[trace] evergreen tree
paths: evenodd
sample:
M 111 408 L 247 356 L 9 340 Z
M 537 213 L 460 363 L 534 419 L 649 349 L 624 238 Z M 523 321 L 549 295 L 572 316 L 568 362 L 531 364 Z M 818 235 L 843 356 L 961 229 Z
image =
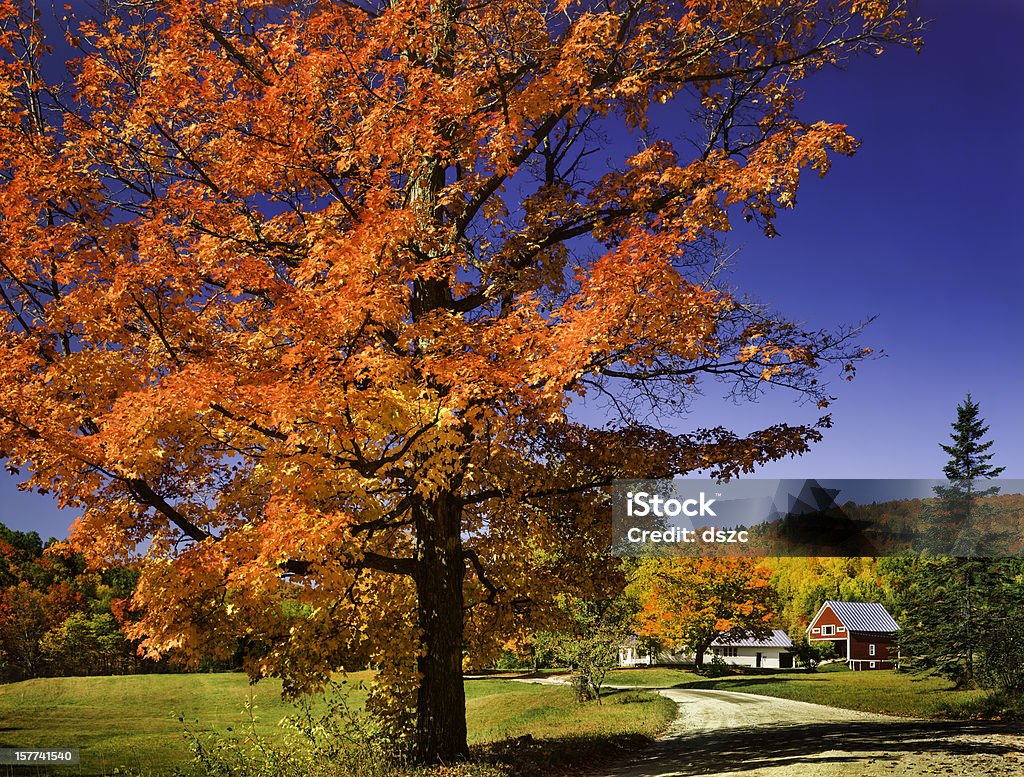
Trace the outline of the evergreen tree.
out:
M 981 555 L 996 555 L 993 543 L 998 539 L 993 535 L 984 538 L 978 528 L 979 518 L 995 516 L 993 508 L 981 501 L 998 493 L 998 487 L 992 486 L 981 488 L 978 481 L 996 478 L 1006 468 L 993 466 L 990 462 L 994 455 L 988 452 L 994 441 L 984 439 L 989 429 L 980 416 L 980 407 L 968 393 L 965 401 L 958 405 L 956 421 L 952 423 L 951 443 L 939 445 L 950 457 L 943 471 L 949 482 L 934 489 L 937 499 L 925 512 L 924 517 L 930 526 L 926 534 L 926 549 L 934 552 L 969 558 Z
M 923 516 L 931 522 L 926 550 L 949 554 L 917 559 L 894 560 L 888 565 L 903 604 L 903 628 L 899 639 L 904 660 L 919 669 L 933 671 L 955 681 L 960 688 L 976 686 L 976 658 L 994 651 L 997 636 L 1009 618 L 1024 609 L 1017 567 L 1006 559 L 985 558 L 992 555 L 993 535 L 984 536 L 977 528 L 979 518 L 993 516 L 997 512 L 982 500 L 999 492 L 996 486 L 979 487 L 979 481 L 995 478 L 1005 470 L 990 463 L 992 441 L 983 440 L 989 428 L 981 419 L 978 405 L 969 395 L 958 407 L 950 444 L 939 444 L 950 458 L 943 470 L 949 482 L 934 489 L 937 497 Z
M 995 478 L 1004 471 L 1006 467 L 993 467 L 988 463 L 994 456 L 986 451 L 992 447 L 993 441 L 982 441 L 989 428 L 979 416 L 980 407 L 968 393 L 965 401 L 957 407 L 957 419 L 952 425 L 952 445 L 939 444 L 951 458 L 942 471 L 950 481 L 971 483 L 973 480 Z
M 902 662 L 916 670 L 933 672 L 951 680 L 960 688 L 977 687 L 979 659 L 999 660 L 999 638 L 1008 624 L 1018 623 L 1024 607 L 1018 564 L 1009 559 L 925 557 L 892 559 L 885 565 L 894 584 L 901 628 L 898 636 Z

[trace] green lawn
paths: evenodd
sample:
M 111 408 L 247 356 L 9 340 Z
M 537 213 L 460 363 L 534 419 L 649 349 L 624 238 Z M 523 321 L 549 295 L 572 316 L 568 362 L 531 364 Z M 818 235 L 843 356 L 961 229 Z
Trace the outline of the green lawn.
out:
M 534 738 L 563 739 L 589 739 L 634 734 L 652 737 L 660 733 L 676 715 L 676 704 L 655 694 L 618 691 L 608 692 L 601 705 L 576 703 L 570 688 L 487 680 L 467 683 L 467 717 L 470 744 L 489 743 L 531 734 Z
M 644 668 L 614 670 L 608 673 L 606 683 L 610 685 L 632 685 L 648 687 L 668 687 L 700 681 L 704 679 L 689 670 L 670 667 L 648 667 Z
M 252 694 L 257 731 L 268 737 L 282 736 L 278 722 L 296 710 L 280 700 L 280 683 L 266 680 L 251 688 L 243 674 L 210 674 L 41 679 L 0 686 L 0 747 L 79 747 L 82 765 L 55 769 L 53 773 L 72 777 L 114 774 L 114 770 L 136 769 L 146 774 L 167 774 L 190 757 L 183 728 L 199 732 L 237 730 L 247 724 L 246 703 Z M 534 765 L 601 757 L 624 743 L 636 745 L 659 733 L 675 715 L 675 705 L 659 696 L 631 691 L 610 691 L 603 704 L 577 705 L 568 687 L 534 685 L 489 678 L 466 681 L 468 737 L 478 753 L 501 760 L 507 754 L 517 757 L 532 747 Z M 608 684 L 713 688 L 748 692 L 882 713 L 924 717 L 967 716 L 983 707 L 984 691 L 956 692 L 943 680 L 887 671 L 853 672 L 837 664 L 812 674 L 800 671 L 744 672 L 721 678 L 701 677 L 685 669 L 657 668 L 610 672 Z M 369 680 L 369 672 L 348 677 L 350 705 L 359 708 L 364 698 L 359 682 Z M 0 766 L 0 775 L 38 774 L 38 770 Z M 526 746 L 517 739 L 529 734 L 537 744 Z
M 700 686 L 747 692 L 858 710 L 903 716 L 931 718 L 957 716 L 978 704 L 988 695 L 985 691 L 955 691 L 950 682 L 937 677 L 916 675 L 888 670 L 855 672 L 840 666 L 831 666 L 814 673 L 798 673 L 761 677 L 734 677 L 702 682 Z
M 968 717 L 984 709 L 985 691 L 956 691 L 950 682 L 934 676 L 924 676 L 887 670 L 854 672 L 842 664 L 832 664 L 811 673 L 801 670 L 747 670 L 722 678 L 701 677 L 688 670 L 662 667 L 615 671 L 609 674 L 609 684 L 655 687 L 674 687 L 713 688 L 759 694 L 871 712 L 912 717 Z
M 76 747 L 81 750 L 81 774 L 103 773 L 116 767 L 169 767 L 189 756 L 183 733 L 186 723 L 196 731 L 222 730 L 246 721 L 244 707 L 251 691 L 259 731 L 265 734 L 277 733 L 277 722 L 295 709 L 280 699 L 281 682 L 262 681 L 252 688 L 244 675 L 221 673 L 213 674 L 54 678 L 39 679 L 0 686 L 0 747 Z M 68 767 L 70 775 L 80 773 L 77 767 Z
M 116 770 L 133 769 L 149 774 L 169 774 L 190 756 L 183 731 L 186 725 L 196 732 L 237 730 L 248 723 L 245 705 L 252 692 L 257 730 L 265 736 L 281 736 L 280 720 L 296 711 L 293 706 L 280 700 L 280 682 L 262 681 L 251 689 L 244 674 L 209 674 L 40 679 L 0 686 L 0 747 L 79 747 L 82 765 L 56 768 L 53 773 L 70 777 L 111 774 Z M 567 753 L 580 742 L 589 746 L 603 739 L 651 737 L 662 731 L 675 714 L 675 704 L 655 695 L 613 691 L 601 704 L 576 705 L 570 688 L 532 685 L 497 679 L 467 680 L 467 719 L 470 743 L 485 751 L 499 741 L 529 734 L 537 740 L 558 740 L 558 747 Z M 369 679 L 369 672 L 348 676 L 351 707 L 361 706 L 364 696 L 357 683 Z M 37 770 L 0 766 L 0 775 L 35 774 Z

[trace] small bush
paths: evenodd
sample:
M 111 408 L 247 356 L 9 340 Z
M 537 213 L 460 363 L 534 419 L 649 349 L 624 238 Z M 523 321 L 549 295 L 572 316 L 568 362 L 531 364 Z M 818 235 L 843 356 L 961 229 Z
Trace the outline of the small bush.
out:
M 795 655 L 797 663 L 802 666 L 809 672 L 815 672 L 822 662 L 831 660 L 837 656 L 834 644 L 829 641 L 811 643 L 805 634 L 800 634 L 793 641 L 793 646 L 791 652 Z
M 711 677 L 721 677 L 730 673 L 730 666 L 721 655 L 715 654 L 707 664 L 705 664 L 703 675 Z

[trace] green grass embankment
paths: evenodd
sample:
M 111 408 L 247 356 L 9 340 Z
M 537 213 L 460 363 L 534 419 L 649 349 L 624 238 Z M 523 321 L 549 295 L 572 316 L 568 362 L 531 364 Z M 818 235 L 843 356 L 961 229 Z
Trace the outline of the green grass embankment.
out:
M 191 757 L 184 728 L 201 735 L 209 731 L 233 735 L 251 725 L 245 706 L 252 700 L 254 725 L 258 735 L 280 741 L 285 733 L 279 722 L 296 711 L 294 706 L 281 700 L 279 681 L 262 681 L 252 688 L 243 674 L 204 674 L 40 679 L 0 686 L 0 747 L 80 748 L 81 764 L 50 769 L 0 766 L 0 775 L 56 774 L 72 777 L 94 777 L 129 771 L 149 775 L 170 775 Z M 496 678 L 466 681 L 468 738 L 476 753 L 498 764 L 501 772 L 512 774 L 517 767 L 501 766 L 510 762 L 534 769 L 546 762 L 561 762 L 605 756 L 623 746 L 639 746 L 662 731 L 675 716 L 675 704 L 655 695 L 632 692 L 610 692 L 602 704 L 577 705 L 568 687 L 531 685 Z M 370 679 L 370 673 L 358 673 L 347 678 L 348 706 L 360 709 L 366 696 L 359 683 Z

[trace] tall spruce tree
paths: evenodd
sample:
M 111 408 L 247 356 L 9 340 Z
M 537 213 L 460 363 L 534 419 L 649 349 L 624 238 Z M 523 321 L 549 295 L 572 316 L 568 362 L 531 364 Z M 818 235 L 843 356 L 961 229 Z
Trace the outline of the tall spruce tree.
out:
M 993 446 L 993 441 L 982 441 L 989 428 L 980 417 L 980 407 L 968 393 L 965 401 L 957 406 L 957 420 L 952 424 L 951 445 L 940 444 L 940 447 L 951 457 L 943 470 L 948 479 L 955 482 L 994 478 L 1004 471 L 1006 467 L 995 467 L 989 464 L 994 455 L 986 452 Z
M 926 515 L 932 519 L 928 546 L 932 551 L 947 552 L 953 556 L 965 558 L 996 555 L 994 543 L 998 539 L 990 534 L 984 538 L 978 528 L 978 520 L 984 516 L 992 516 L 996 511 L 982 500 L 999 492 L 998 486 L 984 486 L 982 481 L 998 477 L 1006 468 L 991 465 L 993 454 L 989 453 L 994 441 L 984 439 L 989 429 L 980 416 L 980 407 L 968 393 L 965 401 L 957 406 L 957 416 L 952 425 L 951 444 L 939 444 L 950 458 L 942 470 L 949 482 L 934 488 L 937 498 Z
M 976 657 L 984 653 L 1012 611 L 1021 609 L 1021 594 L 1016 568 L 1005 559 L 991 559 L 991 532 L 987 541 L 977 527 L 977 519 L 997 512 L 983 500 L 998 493 L 998 487 L 982 483 L 1000 475 L 1005 468 L 991 465 L 993 441 L 984 439 L 989 429 L 980 416 L 980 408 L 970 395 L 958 407 L 950 444 L 939 444 L 950 457 L 943 470 L 948 482 L 934 489 L 937 497 L 923 516 L 929 523 L 925 557 L 896 564 L 897 589 L 902 591 L 904 622 L 899 644 L 904 657 L 914 667 L 935 672 L 955 681 L 960 688 L 976 686 Z M 941 555 L 930 555 L 938 549 Z

